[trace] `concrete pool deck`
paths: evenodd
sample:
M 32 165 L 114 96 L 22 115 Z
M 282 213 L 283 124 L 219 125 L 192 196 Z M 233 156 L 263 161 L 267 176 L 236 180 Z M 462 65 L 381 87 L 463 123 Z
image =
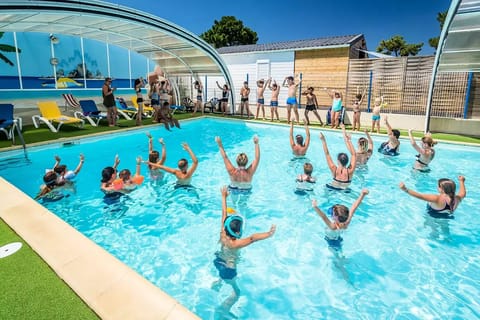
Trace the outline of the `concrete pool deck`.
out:
M 77 294 L 101 319 L 200 319 L 171 297 L 72 227 L 5 180 L 0 177 L 0 193 L 2 197 L 0 216 L 13 230 L 29 244 L 32 248 Z

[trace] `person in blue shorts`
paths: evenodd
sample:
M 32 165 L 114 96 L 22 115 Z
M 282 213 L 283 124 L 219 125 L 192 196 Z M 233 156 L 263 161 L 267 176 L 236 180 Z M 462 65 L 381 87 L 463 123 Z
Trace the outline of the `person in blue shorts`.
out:
M 271 78 L 269 78 L 266 82 L 264 79 L 260 79 L 256 81 L 257 87 L 257 107 L 255 119 L 257 120 L 259 117 L 259 113 L 261 109 L 263 116 L 263 120 L 265 120 L 264 96 L 264 93 L 266 88 L 269 84 L 271 80 Z
M 290 76 L 289 76 L 284 79 L 283 86 L 288 88 L 288 97 L 286 102 L 287 106 L 287 122 L 290 123 L 291 119 L 291 110 L 293 109 L 295 116 L 296 122 L 299 123 L 298 105 L 297 98 L 297 89 L 301 82 L 301 80 L 300 80 L 296 82 L 295 81 L 294 77 Z
M 272 83 L 270 78 L 268 81 L 268 86 L 271 91 L 272 91 L 271 96 L 271 104 L 270 102 L 271 109 L 270 107 L 271 115 L 271 120 L 272 122 L 274 118 L 274 114 L 275 112 L 277 122 L 278 121 L 280 121 L 278 111 L 278 98 L 280 90 L 280 86 L 279 86 L 274 79 Z
M 240 294 L 240 290 L 236 282 L 237 270 L 237 264 L 239 257 L 239 249 L 247 246 L 257 241 L 269 238 L 275 233 L 276 228 L 273 224 L 268 232 L 258 233 L 253 234 L 247 237 L 242 238 L 244 221 L 240 215 L 236 214 L 235 210 L 227 207 L 227 198 L 229 194 L 227 186 L 221 187 L 222 203 L 222 212 L 220 232 L 220 241 L 221 246 L 220 251 L 216 252 L 214 261 L 213 262 L 216 269 L 218 270 L 220 279 L 216 281 L 212 284 L 212 288 L 216 290 L 220 289 L 223 281 L 232 286 L 233 291 L 230 297 L 228 297 L 222 305 L 225 309 L 229 310 L 234 303 L 238 300 Z M 231 215 L 227 214 L 231 211 Z
M 343 232 L 347 229 L 353 217 L 355 212 L 363 200 L 365 196 L 369 193 L 368 189 L 363 189 L 359 196 L 353 204 L 350 209 L 344 205 L 340 204 L 336 204 L 329 208 L 326 213 L 319 208 L 316 199 L 312 200 L 312 206 L 315 211 L 322 219 L 326 226 L 325 239 L 327 242 L 330 249 L 336 251 L 341 251 L 343 239 L 342 236 Z

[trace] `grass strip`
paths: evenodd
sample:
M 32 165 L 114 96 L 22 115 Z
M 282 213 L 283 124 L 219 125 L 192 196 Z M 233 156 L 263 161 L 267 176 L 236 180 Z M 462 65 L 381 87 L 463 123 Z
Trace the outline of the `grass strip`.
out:
M 47 320 L 56 319 L 99 319 L 97 315 L 80 299 L 70 287 L 59 278 L 56 274 L 4 221 L 0 218 L 0 246 L 15 242 L 21 242 L 22 246 L 20 250 L 10 256 L 0 259 L 0 319 L 43 319 Z

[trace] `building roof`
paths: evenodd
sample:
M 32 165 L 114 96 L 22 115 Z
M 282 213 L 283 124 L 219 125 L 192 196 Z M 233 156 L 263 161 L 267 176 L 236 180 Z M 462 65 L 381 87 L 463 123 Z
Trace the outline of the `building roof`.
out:
M 217 49 L 218 53 L 223 54 L 227 54 L 249 52 L 274 51 L 281 50 L 287 50 L 310 49 L 330 47 L 347 46 L 351 45 L 355 41 L 363 37 L 363 34 L 354 35 L 336 36 L 311 39 L 287 41 L 283 42 L 278 42 L 263 44 L 244 45 L 224 47 Z
M 156 62 L 168 76 L 202 74 L 222 75 L 230 82 L 230 77 L 227 68 L 217 51 L 204 41 L 192 33 L 170 22 L 145 12 L 106 2 L 95 0 L 66 0 L 62 1 L 44 0 L 1 0 L 0 5 L 0 30 L 4 32 L 43 32 L 58 35 L 64 34 L 96 40 L 121 47 L 139 53 Z
M 438 70 L 442 72 L 480 72 L 480 0 L 453 0 L 446 18 L 439 43 L 437 53 L 439 59 Z

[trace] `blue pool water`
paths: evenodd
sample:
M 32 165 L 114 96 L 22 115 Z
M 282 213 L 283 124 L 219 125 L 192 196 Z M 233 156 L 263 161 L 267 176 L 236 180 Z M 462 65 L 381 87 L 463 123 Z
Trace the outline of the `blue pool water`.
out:
M 416 173 L 410 170 L 415 153 L 407 140 L 402 140 L 401 155 L 395 158 L 388 158 L 375 152 L 366 169 L 357 171 L 353 179 L 352 193 L 327 192 L 323 184 L 331 179 L 316 129 L 312 130 L 312 141 L 307 157 L 313 164 L 318 182 L 312 194 L 301 196 L 294 193 L 296 175 L 302 171 L 302 161 L 293 161 L 288 138 L 288 127 L 224 120 L 204 119 L 182 123 L 182 129 L 169 132 L 162 128 L 149 129 L 155 138 L 164 137 L 167 147 L 167 166 L 175 167 L 178 159 L 189 155 L 180 147 L 182 142 L 187 141 L 198 157 L 200 164 L 193 178 L 194 191 L 174 190 L 175 178 L 168 174 L 162 183 L 151 183 L 143 166 L 146 182 L 116 206 L 105 205 L 99 188 L 100 172 L 106 166 L 112 165 L 115 153 L 121 157 L 119 168 L 135 169 L 135 156 L 148 156 L 148 141 L 142 129 L 116 135 L 75 140 L 67 146 L 58 144 L 29 149 L 29 161 L 23 160 L 21 151 L 0 154 L 0 174 L 32 197 L 36 195 L 45 169 L 53 166 L 53 156 L 57 153 L 72 170 L 78 162 L 78 153 L 85 154 L 85 164 L 76 181 L 77 191 L 61 201 L 45 204 L 49 209 L 172 296 L 203 319 L 229 318 L 234 315 L 240 319 L 353 319 L 363 318 L 428 319 L 472 319 L 480 317 L 480 281 L 479 219 L 476 214 L 480 206 L 478 161 L 480 148 L 438 143 L 430 174 Z M 229 196 L 228 205 L 237 209 L 247 220 L 245 234 L 267 231 L 272 223 L 277 225 L 277 233 L 272 237 L 243 249 L 238 267 L 238 283 L 243 295 L 228 313 L 219 306 L 232 292 L 227 284 L 218 291 L 212 290 L 211 285 L 217 278 L 217 271 L 212 262 L 219 247 L 218 241 L 221 212 L 220 187 L 228 183 L 228 176 L 214 139 L 219 134 L 232 162 L 239 152 L 246 152 L 251 160 L 254 156 L 253 135 L 260 138 L 261 161 L 253 182 L 253 191 L 249 198 Z M 456 211 L 454 220 L 434 220 L 425 215 L 425 202 L 407 196 L 399 190 L 398 183 L 403 180 L 408 187 L 424 192 L 436 193 L 437 178 L 450 177 L 456 181 L 459 174 L 466 176 L 467 196 Z M 323 210 L 336 203 L 352 204 L 363 187 L 370 190 L 343 237 L 343 259 L 336 257 L 328 250 L 324 237 L 324 224 L 311 208 L 311 200 L 316 199 Z M 332 155 L 346 150 L 340 132 L 324 131 Z M 373 137 L 377 147 L 386 137 Z M 294 132 L 304 134 L 303 128 L 297 127 Z M 353 134 L 354 143 L 361 135 Z

